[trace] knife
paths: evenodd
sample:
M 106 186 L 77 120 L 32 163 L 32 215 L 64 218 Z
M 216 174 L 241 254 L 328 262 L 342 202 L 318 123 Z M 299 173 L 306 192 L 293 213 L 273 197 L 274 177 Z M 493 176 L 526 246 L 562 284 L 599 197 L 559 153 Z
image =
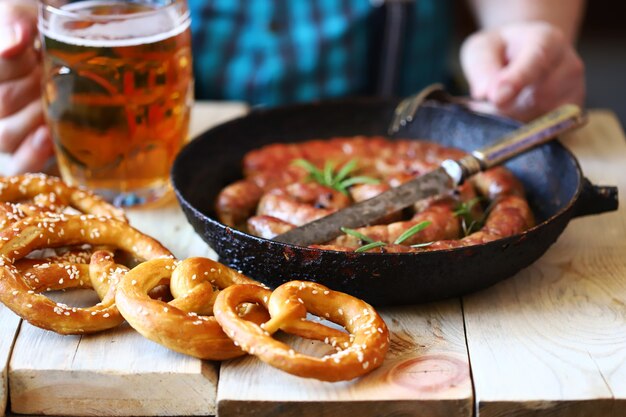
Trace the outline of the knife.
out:
M 500 164 L 531 149 L 547 142 L 556 136 L 584 124 L 586 120 L 579 106 L 567 104 L 517 129 L 490 146 L 477 150 L 458 160 L 445 160 L 434 170 L 371 198 L 342 209 L 322 218 L 293 229 L 274 238 L 278 242 L 303 246 L 327 242 L 343 233 L 340 227 L 355 228 L 367 225 L 389 214 L 405 208 L 422 199 L 447 192 L 460 184 L 472 175 Z

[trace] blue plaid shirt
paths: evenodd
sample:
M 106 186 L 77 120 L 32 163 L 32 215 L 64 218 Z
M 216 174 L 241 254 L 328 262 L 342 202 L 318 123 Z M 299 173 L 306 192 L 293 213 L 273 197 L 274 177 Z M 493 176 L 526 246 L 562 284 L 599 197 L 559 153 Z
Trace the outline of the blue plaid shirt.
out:
M 196 94 L 196 98 L 243 100 L 253 104 L 273 105 L 343 96 L 373 94 L 374 69 L 381 64 L 376 45 L 383 35 L 376 23 L 382 8 L 374 6 L 373 0 L 188 0 L 192 16 L 192 25 Z M 446 0 L 415 0 L 408 9 L 401 59 L 402 69 L 398 74 L 396 94 L 402 95 L 414 92 L 425 85 L 445 78 L 449 18 Z

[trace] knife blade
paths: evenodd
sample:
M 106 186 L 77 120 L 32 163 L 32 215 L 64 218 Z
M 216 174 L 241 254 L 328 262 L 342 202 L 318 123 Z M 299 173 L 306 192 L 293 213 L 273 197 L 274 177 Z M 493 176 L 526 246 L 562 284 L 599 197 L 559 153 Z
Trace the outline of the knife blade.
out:
M 327 242 L 342 234 L 341 227 L 355 228 L 370 224 L 384 216 L 405 208 L 424 198 L 445 193 L 460 184 L 470 176 L 504 162 L 518 155 L 544 143 L 564 132 L 583 124 L 585 119 L 579 107 L 574 105 L 563 105 L 557 109 L 514 131 L 492 145 L 474 152 L 458 160 L 444 160 L 441 166 L 430 172 L 380 194 L 372 198 L 355 204 L 277 236 L 273 240 L 283 243 L 305 246 L 313 244 Z

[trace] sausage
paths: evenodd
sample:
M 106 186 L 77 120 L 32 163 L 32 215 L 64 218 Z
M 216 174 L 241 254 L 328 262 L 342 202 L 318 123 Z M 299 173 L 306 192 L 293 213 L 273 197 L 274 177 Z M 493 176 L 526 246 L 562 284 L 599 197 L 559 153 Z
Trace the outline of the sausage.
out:
M 257 215 L 264 215 L 274 217 L 288 223 L 299 226 L 325 216 L 339 209 L 346 207 L 350 204 L 349 198 L 337 190 L 312 182 L 310 183 L 295 183 L 284 187 L 272 189 L 262 197 L 258 204 Z
M 463 151 L 424 141 L 402 140 L 388 140 L 382 137 L 355 136 L 350 138 L 342 137 L 325 140 L 313 140 L 296 144 L 275 143 L 249 152 L 243 162 L 246 178 L 230 185 L 221 192 L 216 203 L 217 216 L 224 224 L 239 227 L 245 224 L 249 233 L 266 238 L 272 238 L 289 230 L 325 216 L 356 202 L 365 200 L 433 169 L 446 159 L 458 159 L 465 155 Z M 385 246 L 374 248 L 371 252 L 394 253 L 430 251 L 482 243 L 519 233 L 534 225 L 534 219 L 524 195 L 524 187 L 510 171 L 503 167 L 497 167 L 476 175 L 449 195 L 426 199 L 415 204 L 408 220 L 400 220 L 412 210 L 407 209 L 386 217 L 377 224 L 360 228 L 356 230 L 374 241 L 386 242 Z M 308 171 L 292 162 L 299 157 L 306 160 L 321 170 L 329 161 L 337 168 L 356 158 L 358 166 L 358 175 L 367 175 L 381 180 L 380 184 L 362 184 L 349 187 L 349 197 L 338 191 L 309 180 Z M 331 250 L 352 251 L 366 244 L 357 237 L 346 235 L 313 247 Z M 430 225 L 400 244 L 394 244 L 400 235 L 413 226 L 427 220 Z M 484 226 L 465 237 L 468 225 L 484 219 Z M 465 213 L 458 212 L 461 203 L 466 203 Z M 484 207 L 488 204 L 489 210 L 485 219 Z M 422 243 L 431 243 L 421 247 L 410 247 Z M 476 196 L 481 196 L 480 202 L 476 204 Z
M 267 239 L 271 239 L 294 228 L 293 224 L 283 221 L 275 217 L 263 215 L 258 216 L 253 216 L 248 219 L 247 224 L 248 232 L 253 235 Z

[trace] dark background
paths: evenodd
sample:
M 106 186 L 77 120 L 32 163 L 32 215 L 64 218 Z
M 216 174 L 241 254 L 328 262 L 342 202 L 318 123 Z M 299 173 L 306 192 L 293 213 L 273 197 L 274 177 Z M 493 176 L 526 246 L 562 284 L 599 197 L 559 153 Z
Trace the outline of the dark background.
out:
M 613 110 L 619 118 L 622 126 L 626 126 L 626 22 L 621 14 L 614 6 L 618 3 L 588 0 L 581 31 L 579 37 L 577 48 L 586 65 L 587 95 L 587 108 L 607 108 Z M 458 32 L 457 47 L 463 37 L 472 32 L 475 28 L 473 19 L 465 1 L 454 1 Z

